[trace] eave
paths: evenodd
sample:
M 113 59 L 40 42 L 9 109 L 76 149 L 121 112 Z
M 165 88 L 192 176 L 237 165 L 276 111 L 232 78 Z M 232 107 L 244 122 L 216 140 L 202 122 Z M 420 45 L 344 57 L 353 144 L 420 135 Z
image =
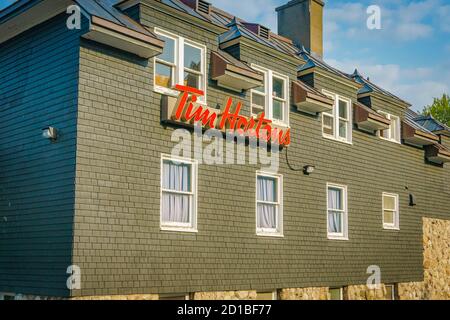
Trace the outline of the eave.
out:
M 438 164 L 442 164 L 450 162 L 450 150 L 449 150 L 443 146 L 438 144 L 433 144 L 435 145 L 425 146 L 426 156 L 427 160 L 434 163 Z
M 435 144 L 439 142 L 439 138 L 435 135 L 415 128 L 409 124 L 403 121 L 402 124 L 402 138 L 404 142 L 409 144 L 421 146 L 426 146 Z
M 148 59 L 158 55 L 163 52 L 164 43 L 162 40 L 142 34 L 138 32 L 113 23 L 99 17 L 91 16 L 89 31 L 81 37 L 91 40 L 131 53 L 143 58 Z
M 31 6 L 24 11 L 19 13 L 20 14 L 12 15 L 8 20 L 8 16 L 4 17 L 5 21 L 1 23 L 0 42 L 1 43 L 5 42 L 13 38 L 29 29 L 50 19 L 67 10 L 67 7 L 74 3 L 70 0 L 54 0 L 52 1 L 41 1 L 38 3 Z M 16 9 L 20 11 L 20 7 Z
M 246 68 L 239 66 L 230 59 L 228 59 L 223 55 L 213 51 L 211 54 L 211 73 L 212 79 L 217 81 L 219 86 L 235 91 L 240 92 L 262 86 L 264 79 L 263 75 L 256 71 L 250 69 L 250 67 Z
M 372 131 L 385 130 L 389 128 L 391 124 L 391 121 L 382 115 L 378 113 L 359 103 L 353 103 L 354 113 L 354 119 L 355 123 L 358 127 L 360 129 L 367 131 Z
M 293 81 L 291 90 L 292 94 L 292 101 L 299 111 L 302 111 L 308 113 L 315 114 L 323 112 L 331 112 L 333 109 L 334 101 L 323 95 L 299 81 Z

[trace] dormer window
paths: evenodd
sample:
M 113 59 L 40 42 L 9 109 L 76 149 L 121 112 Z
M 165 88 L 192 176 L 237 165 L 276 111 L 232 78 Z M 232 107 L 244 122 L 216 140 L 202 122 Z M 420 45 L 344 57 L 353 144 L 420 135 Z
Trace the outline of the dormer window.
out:
M 198 89 L 204 91 L 205 95 L 199 100 L 205 104 L 206 88 L 206 73 L 205 56 L 206 48 L 203 46 L 187 39 L 159 29 L 154 30 L 162 40 L 166 41 L 163 53 L 155 58 L 154 86 L 156 92 L 173 96 L 177 96 L 178 92 L 173 89 L 176 84 L 183 85 Z
M 264 85 L 251 91 L 251 111 L 253 116 L 255 117 L 264 112 L 267 118 L 271 120 L 276 124 L 285 126 L 289 126 L 289 106 L 288 99 L 289 95 L 288 90 L 289 86 L 289 77 L 278 74 L 268 69 L 253 65 L 252 68 L 264 74 Z
M 323 93 L 328 97 L 334 101 L 333 111 L 322 113 L 322 123 L 323 137 L 343 142 L 350 143 L 352 142 L 352 138 L 351 105 L 351 100 L 336 94 L 324 90 Z
M 378 136 L 382 139 L 397 143 L 401 143 L 401 131 L 400 118 L 391 114 L 381 111 L 378 112 L 383 115 L 388 119 L 391 120 L 391 124 L 389 128 L 385 130 L 380 130 Z

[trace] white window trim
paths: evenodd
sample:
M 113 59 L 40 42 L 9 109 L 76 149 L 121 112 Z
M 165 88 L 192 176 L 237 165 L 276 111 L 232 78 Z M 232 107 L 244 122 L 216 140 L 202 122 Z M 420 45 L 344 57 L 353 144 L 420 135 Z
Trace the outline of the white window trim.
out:
M 391 299 L 392 301 L 396 300 L 396 288 L 394 284 L 387 284 L 386 286 L 385 284 L 386 290 L 390 290 L 388 289 L 390 286 L 391 296 L 392 294 L 392 299 Z
M 197 221 L 198 185 L 198 161 L 185 158 L 177 157 L 172 156 L 163 154 L 161 157 L 161 166 L 160 193 L 160 225 L 161 231 L 185 232 L 194 233 L 198 233 L 197 225 Z M 191 175 L 192 191 L 188 194 L 192 196 L 192 204 L 190 212 L 190 219 L 191 223 L 187 224 L 179 223 L 172 223 L 164 222 L 163 219 L 162 208 L 163 210 L 163 175 L 164 167 L 163 165 L 164 161 L 173 161 L 187 164 L 191 165 L 192 170 Z
M 377 112 L 383 115 L 388 119 L 392 121 L 395 120 L 397 124 L 396 133 L 398 137 L 398 140 L 395 139 L 391 137 L 391 127 L 392 125 L 389 126 L 389 138 L 386 138 L 382 136 L 380 129 L 377 133 L 378 137 L 383 140 L 388 141 L 399 144 L 401 144 L 401 124 L 400 117 L 380 110 Z
M 174 85 L 178 84 L 183 86 L 185 68 L 184 64 L 184 44 L 188 44 L 188 45 L 201 50 L 201 57 L 202 61 L 201 66 L 201 78 L 202 78 L 200 90 L 204 91 L 204 96 L 198 98 L 198 102 L 202 104 L 206 104 L 207 98 L 207 79 L 206 64 L 207 58 L 206 56 L 207 50 L 206 46 L 177 35 L 159 28 L 155 27 L 155 33 L 171 39 L 175 41 L 175 63 Z M 176 90 L 156 85 L 156 64 L 159 58 L 155 57 L 153 60 L 154 66 L 153 78 L 154 84 L 154 91 L 161 94 L 177 97 L 180 93 Z
M 330 98 L 334 101 L 333 109 L 332 113 L 324 112 L 322 114 L 322 134 L 323 138 L 324 138 L 344 143 L 352 145 L 353 131 L 353 115 L 352 100 L 346 97 L 339 95 L 327 90 L 323 89 L 321 92 Z M 348 116 L 347 134 L 347 138 L 341 138 L 339 135 L 339 122 L 340 118 L 337 110 L 339 105 L 339 100 L 347 102 L 348 108 L 347 112 Z M 325 133 L 323 129 L 324 125 L 323 116 L 326 115 L 333 118 L 334 130 L 333 135 L 329 135 Z
M 383 229 L 388 230 L 392 230 L 399 231 L 400 229 L 400 209 L 399 196 L 398 194 L 388 193 L 383 193 L 382 196 L 382 213 L 383 225 Z M 384 198 L 387 197 L 391 197 L 395 198 L 396 209 L 394 217 L 394 224 L 386 223 L 385 224 L 384 217 L 384 213 L 385 209 L 384 204 Z
M 326 190 L 326 208 L 327 208 L 326 212 L 327 222 L 326 226 L 327 230 L 327 236 L 329 240 L 338 240 L 347 241 L 349 240 L 348 229 L 348 189 L 346 185 L 343 185 L 331 183 L 327 183 Z M 344 215 L 342 220 L 343 224 L 343 233 L 329 233 L 329 212 L 331 209 L 327 207 L 329 202 L 328 195 L 328 189 L 330 188 L 339 189 L 343 191 L 343 208 L 344 206 L 343 215 Z
M 258 71 L 263 73 L 265 79 L 264 94 L 256 90 L 251 89 L 250 96 L 250 105 L 252 110 L 253 102 L 253 93 L 255 93 L 265 97 L 265 103 L 266 101 L 265 110 L 266 118 L 274 122 L 273 124 L 284 127 L 289 127 L 290 105 L 290 91 L 289 87 L 290 81 L 289 77 L 260 66 L 252 64 L 252 68 Z M 273 78 L 277 78 L 284 81 L 284 89 L 285 97 L 284 99 L 276 98 L 277 100 L 285 102 L 283 113 L 283 122 L 277 119 L 273 119 L 273 100 L 274 98 L 272 90 L 273 90 Z
M 284 234 L 283 205 L 284 200 L 283 197 L 283 175 L 275 174 L 261 171 L 257 171 L 256 175 L 255 190 L 255 198 L 256 228 L 256 232 L 257 236 L 266 237 L 270 237 L 283 238 Z M 278 224 L 276 229 L 267 229 L 258 227 L 258 203 L 261 201 L 258 201 L 258 177 L 265 177 L 270 178 L 277 179 L 278 207 L 278 212 L 277 222 Z

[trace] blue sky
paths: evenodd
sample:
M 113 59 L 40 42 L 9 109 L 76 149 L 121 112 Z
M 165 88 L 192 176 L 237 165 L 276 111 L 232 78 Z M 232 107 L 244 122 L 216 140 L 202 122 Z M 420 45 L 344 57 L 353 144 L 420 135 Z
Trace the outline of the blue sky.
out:
M 325 0 L 324 33 L 325 61 L 350 74 L 356 66 L 362 74 L 368 77 L 374 82 L 398 95 L 413 104 L 413 108 L 417 110 L 432 102 L 433 98 L 450 92 L 450 0 Z M 251 22 L 256 22 L 266 25 L 276 32 L 277 28 L 275 8 L 289 0 L 208 0 L 216 6 Z M 366 26 L 367 15 L 366 10 L 369 5 L 381 6 L 382 30 L 369 30 Z M 0 9 L 14 0 L 0 0 Z

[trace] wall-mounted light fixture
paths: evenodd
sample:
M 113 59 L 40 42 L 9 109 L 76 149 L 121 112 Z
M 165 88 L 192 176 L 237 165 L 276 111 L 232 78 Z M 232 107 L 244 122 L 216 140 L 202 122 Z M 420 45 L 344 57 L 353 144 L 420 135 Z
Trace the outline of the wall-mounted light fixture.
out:
M 43 133 L 42 134 L 45 139 L 48 139 L 52 141 L 52 142 L 57 140 L 58 136 L 58 133 L 56 128 L 52 127 L 48 127 L 43 129 Z
M 409 205 L 412 207 L 417 205 L 416 198 L 413 194 L 410 194 L 409 197 Z
M 311 165 L 307 165 L 303 167 L 303 173 L 306 175 L 310 175 L 314 173 L 316 168 L 314 168 L 316 167 Z

